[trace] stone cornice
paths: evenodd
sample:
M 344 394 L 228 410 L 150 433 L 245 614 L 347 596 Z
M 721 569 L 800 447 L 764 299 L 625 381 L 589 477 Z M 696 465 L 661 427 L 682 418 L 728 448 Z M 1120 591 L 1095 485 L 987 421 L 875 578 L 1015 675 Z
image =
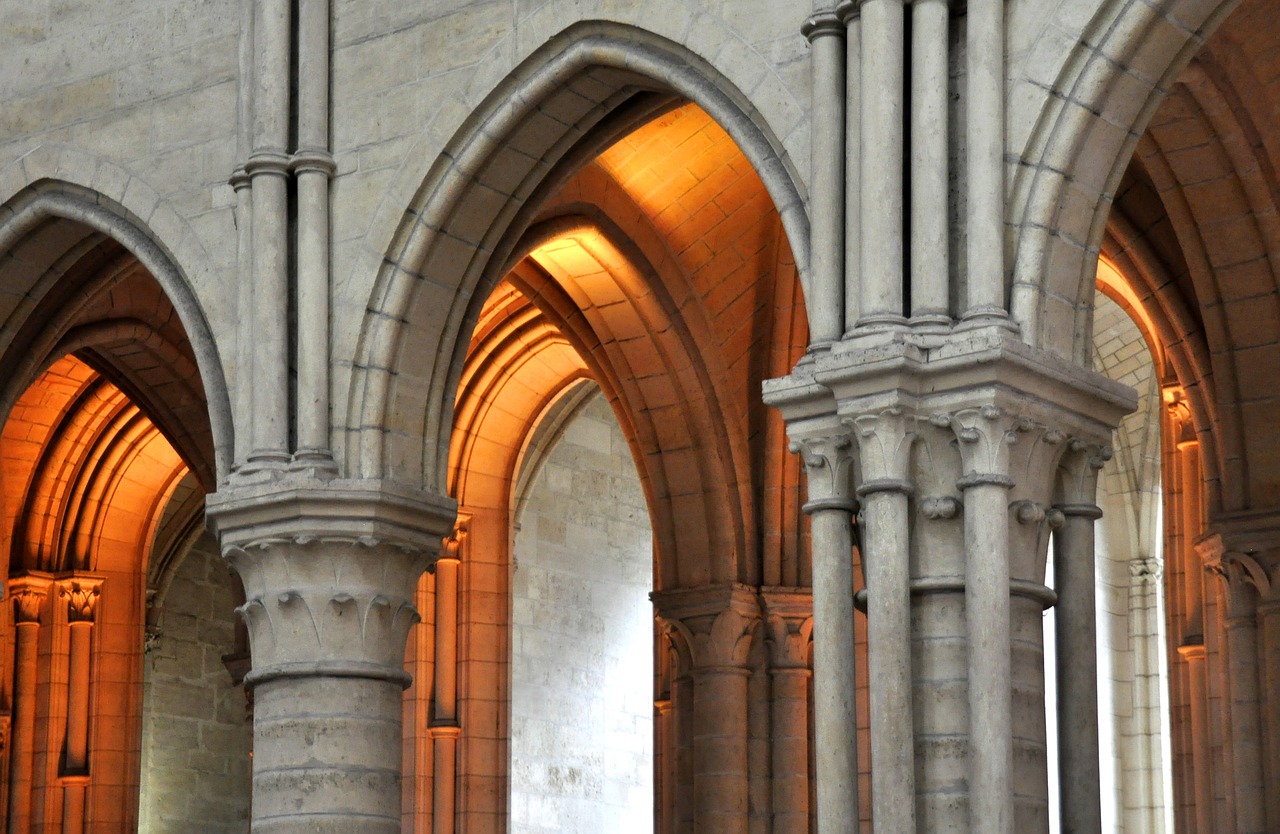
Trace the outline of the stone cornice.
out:
M 207 497 L 206 512 L 209 528 L 219 536 L 222 547 L 251 547 L 255 542 L 289 539 L 374 539 L 405 548 L 438 553 L 442 540 L 452 534 L 456 515 L 456 501 L 384 480 L 339 480 L 289 479 L 262 484 L 224 489 Z
M 1076 425 L 1070 433 L 1107 437 L 1120 418 L 1137 407 L 1134 391 L 1099 374 L 1028 345 L 1003 328 L 990 327 L 926 337 L 910 333 L 886 333 L 875 339 L 849 339 L 797 366 L 790 376 L 764 382 L 764 398 L 790 423 L 837 412 L 841 414 L 864 413 L 892 407 L 904 407 L 920 411 L 954 411 L 979 402 L 1005 407 L 1023 414 L 1052 413 Z

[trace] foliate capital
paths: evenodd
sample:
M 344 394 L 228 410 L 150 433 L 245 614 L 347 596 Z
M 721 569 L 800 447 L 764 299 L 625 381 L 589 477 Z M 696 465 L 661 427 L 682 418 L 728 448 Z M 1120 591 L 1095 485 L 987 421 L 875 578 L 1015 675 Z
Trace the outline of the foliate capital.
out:
M 856 507 L 853 489 L 854 443 L 848 432 L 838 431 L 827 435 L 795 437 L 790 441 L 790 451 L 800 456 L 807 474 L 809 503 L 805 507 L 806 512 L 822 509 L 837 507 L 853 511 Z
M 408 629 L 420 619 L 413 602 L 419 576 L 439 554 L 443 541 L 454 533 L 455 508 L 452 502 L 381 482 L 298 480 L 241 488 L 209 496 L 207 510 L 210 526 L 219 535 L 223 556 L 244 582 L 246 601 L 239 611 L 249 630 L 253 669 L 245 678 L 249 685 L 281 677 L 347 676 L 388 680 L 408 685 L 409 677 L 402 668 Z
M 807 588 L 766 587 L 761 589 L 760 596 L 767 640 L 773 669 L 807 669 L 813 626 L 813 612 L 812 591 Z
M 685 671 L 694 672 L 726 668 L 745 668 L 755 628 L 761 617 L 757 595 L 745 586 L 734 583 L 654 593 L 652 597 L 658 617 L 665 627 Z
M 846 418 L 846 422 L 852 429 L 857 440 L 861 464 L 861 480 L 865 482 L 888 481 L 907 481 L 909 477 L 912 445 L 916 439 L 915 418 L 900 407 L 895 406 L 870 413 Z
M 402 666 L 408 630 L 421 619 L 413 601 L 417 581 L 427 562 L 425 552 L 372 537 L 348 538 L 299 536 L 290 538 L 262 539 L 245 546 L 224 546 L 222 555 L 243 581 L 246 602 L 237 609 L 249 631 L 253 669 L 245 678 L 249 685 L 281 677 L 341 676 L 393 680 L 407 686 L 410 680 Z
M 15 624 L 39 623 L 42 609 L 52 582 L 51 577 L 43 574 L 28 573 L 8 580 L 8 594 L 13 599 Z
M 96 606 L 100 596 L 102 579 L 98 577 L 77 575 L 58 580 L 58 595 L 67 603 L 67 617 L 69 623 L 86 622 L 93 622 L 95 618 Z

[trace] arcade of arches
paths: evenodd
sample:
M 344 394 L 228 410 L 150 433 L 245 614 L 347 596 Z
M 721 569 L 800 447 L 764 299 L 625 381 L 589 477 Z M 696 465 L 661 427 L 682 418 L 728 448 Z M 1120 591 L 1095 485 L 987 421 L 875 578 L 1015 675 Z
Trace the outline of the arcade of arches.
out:
M 0 639 L 0 812 L 3 834 L 234 832 L 770 834 L 943 831 L 1258 834 L 1280 830 L 1280 631 L 1280 48 L 1271 0 L 818 0 L 802 10 L 768 0 L 495 0 L 414 4 L 325 0 L 124 0 L 6 10 L 0 23 Z

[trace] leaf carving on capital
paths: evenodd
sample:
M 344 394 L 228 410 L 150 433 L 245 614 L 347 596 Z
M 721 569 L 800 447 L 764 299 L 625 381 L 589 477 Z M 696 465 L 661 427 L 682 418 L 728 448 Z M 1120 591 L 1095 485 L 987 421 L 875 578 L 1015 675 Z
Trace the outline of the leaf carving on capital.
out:
M 937 414 L 930 419 L 934 426 L 949 426 L 956 436 L 966 474 L 1009 476 L 1011 448 L 1035 425 L 1028 418 L 1010 414 L 1003 409 L 993 405 L 984 405 L 979 407 L 962 409 L 950 414 Z
M 72 579 L 59 582 L 58 587 L 60 597 L 66 601 L 68 622 L 93 622 L 97 603 L 100 595 L 101 585 L 101 580 L 89 580 Z
M 1274 585 L 1272 577 L 1264 564 L 1254 554 L 1225 550 L 1219 537 L 1214 536 L 1208 547 L 1197 547 L 1204 559 L 1205 569 L 1212 575 L 1219 577 L 1224 584 L 1227 601 L 1227 618 L 1245 617 L 1254 613 L 1258 601 L 1270 599 Z
M 772 661 L 774 668 L 807 668 L 812 632 L 813 619 L 811 615 L 804 617 L 769 614 L 764 621 Z
M 1114 454 L 1110 445 L 1104 442 L 1077 437 L 1071 437 L 1058 463 L 1058 501 L 1063 504 L 1080 505 L 1094 505 L 1097 499 L 1097 485 L 1099 472 Z
M 861 460 L 862 481 L 885 480 L 905 481 L 908 477 L 910 465 L 911 448 L 917 436 L 914 427 L 914 418 L 907 415 L 901 407 L 891 407 L 875 413 L 845 418 L 844 422 L 852 428 L 857 438 Z
M 811 498 L 850 497 L 852 486 L 850 477 L 854 461 L 852 438 L 844 434 L 837 434 L 832 436 L 792 439 L 789 446 L 791 452 L 800 456 L 806 470 Z
M 692 672 L 711 667 L 742 667 L 746 665 L 756 627 L 761 619 L 758 610 L 743 610 L 738 604 L 731 604 L 714 613 L 701 611 L 683 617 L 667 616 L 661 617 L 683 670 Z
M 14 604 L 14 615 L 16 623 L 38 623 L 46 595 L 45 589 L 27 586 L 10 589 Z

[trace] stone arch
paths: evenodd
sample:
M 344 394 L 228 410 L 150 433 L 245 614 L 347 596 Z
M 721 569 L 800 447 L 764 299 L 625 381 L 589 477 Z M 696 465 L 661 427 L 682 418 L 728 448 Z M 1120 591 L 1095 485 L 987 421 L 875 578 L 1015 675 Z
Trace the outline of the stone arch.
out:
M 747 99 L 708 63 L 685 48 L 637 28 L 605 22 L 578 23 L 548 41 L 501 83 L 448 145 L 405 214 L 380 268 L 359 344 L 347 411 L 345 451 L 348 472 L 369 476 L 382 476 L 439 489 L 443 483 L 450 410 L 459 370 L 456 358 L 472 326 L 473 296 L 482 296 L 511 268 L 510 252 L 523 229 L 533 221 L 539 201 L 583 162 L 583 148 L 598 148 L 601 136 L 611 136 L 609 118 L 650 102 L 660 107 L 674 95 L 698 104 L 729 133 L 765 183 L 793 245 L 801 276 L 807 273 L 807 218 L 798 178 L 785 151 Z M 408 367 L 408 356 L 426 364 L 421 370 Z M 416 438 L 426 438 L 419 455 Z
M 1140 136 L 1178 74 L 1240 0 L 1181 0 L 1160 6 L 1121 0 L 1106 0 L 1086 24 L 1049 90 L 1011 177 L 1007 222 L 1011 225 L 1012 313 L 1027 342 L 1087 366 L 1091 347 L 1088 327 L 1096 261 L 1113 195 Z
M 209 423 L 212 444 L 207 462 L 191 461 L 207 491 L 230 469 L 233 426 L 229 397 L 218 348 L 202 306 L 193 289 L 192 276 L 212 282 L 209 257 L 192 228 L 140 178 L 102 159 L 62 146 L 40 146 L 0 173 L 0 252 L 7 256 L 0 265 L 6 272 L 6 298 L 0 299 L 0 353 L 9 359 L 8 367 L 22 369 L 8 378 L 0 392 L 0 414 L 6 413 L 17 397 L 59 350 L 72 350 L 134 336 L 148 349 L 172 353 L 155 334 L 138 331 L 139 321 L 115 321 L 111 326 L 60 332 L 53 341 L 48 326 L 31 318 L 38 302 L 56 292 L 68 297 L 70 287 L 58 286 L 79 257 L 95 247 L 128 254 L 153 278 L 176 314 L 196 367 L 207 405 L 200 421 Z M 20 263 L 14 253 L 37 237 L 44 237 L 46 253 L 34 261 Z M 42 339 L 41 355 L 26 353 L 31 341 Z M 87 275 L 72 276 L 67 280 L 87 280 Z

